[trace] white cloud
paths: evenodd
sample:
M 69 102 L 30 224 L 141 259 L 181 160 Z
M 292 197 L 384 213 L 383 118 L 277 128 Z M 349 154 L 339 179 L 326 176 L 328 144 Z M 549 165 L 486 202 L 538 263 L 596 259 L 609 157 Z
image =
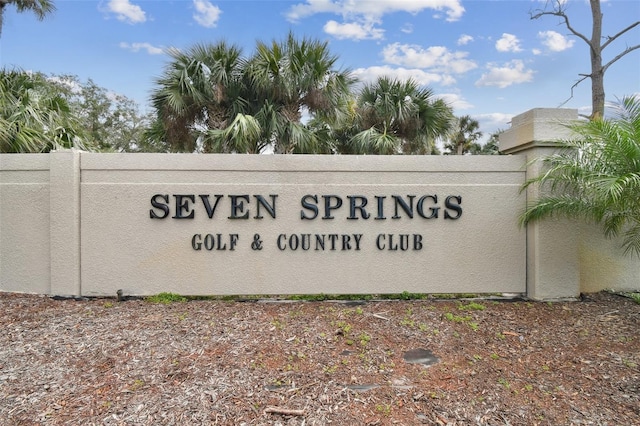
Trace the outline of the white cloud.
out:
M 393 43 L 385 47 L 382 52 L 383 58 L 386 63 L 414 68 L 430 69 L 431 71 L 443 73 L 463 74 L 478 67 L 474 61 L 467 59 L 468 53 L 460 51 L 452 52 L 443 46 L 432 46 L 425 49 L 420 46 L 407 44 Z
M 438 94 L 437 97 L 442 99 L 453 108 L 457 111 L 462 110 L 466 110 L 474 108 L 474 105 L 469 102 L 465 99 L 459 94 L 453 93 L 448 93 L 444 94 Z
M 522 51 L 520 44 L 520 40 L 514 35 L 507 33 L 503 33 L 501 39 L 497 40 L 495 46 L 498 51 L 503 52 L 518 52 Z
M 365 83 L 372 83 L 379 77 L 386 76 L 403 80 L 412 79 L 421 85 L 430 85 L 434 83 L 438 83 L 444 85 L 449 85 L 455 82 L 452 78 L 434 73 L 428 73 L 422 70 L 417 69 L 395 68 L 387 66 L 374 66 L 374 67 L 354 69 L 353 73 L 359 80 Z
M 482 125 L 483 128 L 488 128 L 495 129 L 506 130 L 510 127 L 510 123 L 514 115 L 515 114 L 501 113 L 487 113 L 485 114 L 479 114 L 474 116 Z
M 446 21 L 458 21 L 465 12 L 460 0 L 381 0 L 362 2 L 364 1 L 344 0 L 306 0 L 305 2 L 296 4 L 290 8 L 286 16 L 289 21 L 295 22 L 306 17 L 321 13 L 329 13 L 341 16 L 345 18 L 362 17 L 366 19 L 372 18 L 376 19 L 381 17 L 386 14 L 397 12 L 406 12 L 414 14 L 418 13 L 426 9 L 431 9 L 437 12 L 444 12 L 446 16 Z
M 383 0 L 369 1 L 339 0 L 306 0 L 305 2 L 292 5 L 287 14 L 287 19 L 292 22 L 296 22 L 306 17 L 321 13 L 326 13 L 341 16 L 343 20 L 342 24 L 332 19 L 323 26 L 326 33 L 340 39 L 349 39 L 360 40 L 369 39 L 378 40 L 384 38 L 384 30 L 375 26 L 382 23 L 382 17 L 386 14 L 398 12 L 418 13 L 426 9 L 430 9 L 446 13 L 446 21 L 458 21 L 465 12 L 460 0 Z M 406 25 L 399 30 L 405 33 L 413 33 L 413 28 Z
M 542 44 L 550 50 L 554 52 L 560 52 L 566 50 L 570 48 L 575 44 L 575 40 L 568 38 L 557 32 L 553 31 L 542 31 L 538 33 L 538 38 L 542 40 Z
M 107 7 L 108 11 L 115 14 L 118 20 L 133 24 L 138 23 L 142 23 L 146 21 L 146 15 L 140 6 L 132 4 L 127 0 L 109 0 Z
M 146 50 L 148 54 L 153 55 L 157 55 L 165 53 L 163 49 L 152 45 L 146 42 L 142 43 L 132 43 L 120 42 L 119 47 L 124 49 L 129 50 L 135 53 L 141 50 Z
M 410 34 L 413 33 L 414 29 L 412 24 L 408 23 L 406 23 L 401 27 L 400 31 L 406 34 Z
M 472 36 L 465 34 L 463 34 L 458 38 L 457 43 L 459 45 L 466 45 L 470 42 L 474 41 L 474 39 Z
M 526 69 L 523 61 L 519 60 L 514 60 L 502 66 L 498 66 L 494 64 L 490 64 L 487 66 L 489 70 L 488 72 L 483 74 L 479 80 L 474 84 L 477 86 L 496 86 L 500 88 L 505 88 L 513 84 L 519 84 L 529 82 L 533 80 L 534 70 Z
M 375 28 L 372 23 L 368 24 L 366 23 L 362 24 L 354 22 L 341 24 L 333 20 L 329 20 L 323 28 L 326 33 L 340 39 L 351 39 L 355 40 L 374 39 L 382 39 L 384 36 L 384 30 L 379 28 Z
M 341 39 L 383 39 L 385 30 L 375 26 L 382 23 L 382 17 L 386 14 L 398 12 L 405 12 L 415 14 L 427 9 L 432 9 L 440 13 L 445 12 L 447 21 L 456 21 L 460 19 L 465 10 L 461 4 L 461 0 L 384 0 L 366 1 L 344 0 L 307 0 L 302 3 L 294 4 L 288 11 L 286 15 L 289 21 L 296 22 L 304 18 L 321 13 L 337 15 L 342 17 L 342 24 L 332 19 L 323 26 L 326 33 Z M 405 26 L 400 31 L 411 34 L 414 28 Z
M 212 28 L 216 26 L 222 12 L 220 8 L 212 4 L 207 0 L 193 0 L 193 4 L 196 11 L 193 15 L 194 20 L 200 25 L 207 28 Z

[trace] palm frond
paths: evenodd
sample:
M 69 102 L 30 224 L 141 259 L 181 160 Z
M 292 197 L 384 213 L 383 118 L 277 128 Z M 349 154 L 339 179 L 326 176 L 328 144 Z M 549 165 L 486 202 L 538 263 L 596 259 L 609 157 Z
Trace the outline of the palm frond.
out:
M 606 236 L 611 237 L 621 236 L 626 253 L 640 254 L 640 227 L 639 222 L 640 202 L 640 97 L 626 97 L 616 105 L 614 117 L 601 120 L 585 121 L 567 124 L 576 137 L 558 142 L 559 151 L 543 159 L 543 172 L 525 183 L 523 190 L 532 185 L 538 185 L 545 195 L 527 208 L 520 218 L 522 224 L 552 216 L 563 215 L 567 217 L 587 218 L 600 224 Z
M 399 147 L 399 140 L 392 135 L 382 132 L 382 133 L 373 127 L 369 128 L 369 129 L 359 132 L 351 139 L 351 143 L 355 148 L 358 153 L 368 153 L 384 155 L 397 154 Z

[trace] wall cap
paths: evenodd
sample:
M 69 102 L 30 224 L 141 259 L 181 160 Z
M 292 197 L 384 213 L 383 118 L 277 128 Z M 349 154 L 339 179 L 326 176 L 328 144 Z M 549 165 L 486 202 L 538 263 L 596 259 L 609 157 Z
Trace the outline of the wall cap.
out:
M 500 151 L 506 154 L 512 154 L 521 152 L 536 147 L 553 147 L 558 145 L 557 140 L 570 137 L 571 131 L 565 126 L 573 121 L 578 120 L 578 109 L 547 108 L 536 108 L 513 117 L 511 123 L 511 127 L 499 135 Z

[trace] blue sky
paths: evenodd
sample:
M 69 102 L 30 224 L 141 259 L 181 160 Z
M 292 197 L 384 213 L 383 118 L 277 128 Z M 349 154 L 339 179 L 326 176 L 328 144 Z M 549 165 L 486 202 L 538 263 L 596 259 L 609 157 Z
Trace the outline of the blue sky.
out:
M 457 115 L 470 115 L 479 120 L 484 133 L 507 128 L 512 116 L 536 107 L 558 107 L 570 97 L 570 89 L 582 73 L 589 73 L 589 52 L 585 43 L 572 35 L 553 16 L 531 21 L 528 12 L 545 6 L 546 1 L 534 0 L 506 1 L 460 0 L 295 0 L 291 1 L 185 0 L 56 0 L 56 13 L 40 22 L 30 13 L 18 14 L 11 5 L 6 9 L 0 44 L 0 63 L 2 67 L 39 71 L 49 74 L 73 74 L 84 80 L 91 78 L 101 86 L 134 99 L 145 110 L 156 77 L 160 75 L 168 59 L 163 50 L 169 47 L 183 49 L 199 42 L 215 42 L 223 39 L 241 47 L 248 57 L 253 51 L 256 40 L 282 40 L 288 32 L 328 41 L 331 51 L 340 57 L 340 66 L 351 70 L 366 82 L 381 74 L 414 78 L 451 103 Z M 607 71 L 605 85 L 608 100 L 640 92 L 640 49 L 624 57 Z M 640 18 L 640 0 L 609 0 L 602 3 L 604 18 L 603 35 L 612 35 Z M 590 11 L 587 0 L 569 0 L 568 6 L 572 26 L 590 37 Z M 573 98 L 563 106 L 588 113 L 590 109 L 590 81 L 586 80 L 575 89 Z M 604 51 L 604 61 L 608 61 L 627 46 L 640 44 L 639 26 Z

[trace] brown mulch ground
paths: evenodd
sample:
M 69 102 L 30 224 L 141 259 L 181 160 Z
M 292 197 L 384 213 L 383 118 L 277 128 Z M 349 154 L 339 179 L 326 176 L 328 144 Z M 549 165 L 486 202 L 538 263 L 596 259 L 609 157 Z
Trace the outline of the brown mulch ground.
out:
M 292 303 L 200 301 L 162 305 L 139 300 L 120 302 L 111 299 L 57 300 L 35 295 L 0 294 L 0 425 L 59 424 L 157 425 L 161 424 L 290 425 L 417 425 L 640 425 L 640 305 L 616 295 L 601 293 L 587 296 L 583 301 L 562 303 L 483 301 L 403 301 L 369 302 L 359 305 L 331 302 L 298 302 Z M 434 365 L 408 364 L 402 355 L 419 348 L 430 350 L 440 361 Z

